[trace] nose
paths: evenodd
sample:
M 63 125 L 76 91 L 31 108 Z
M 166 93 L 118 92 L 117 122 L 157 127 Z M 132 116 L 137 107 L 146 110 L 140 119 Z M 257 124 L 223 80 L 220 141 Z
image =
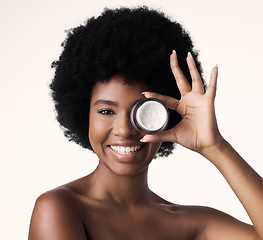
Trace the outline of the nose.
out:
M 130 114 L 128 113 L 119 113 L 114 122 L 113 130 L 112 131 L 114 135 L 119 136 L 123 138 L 128 138 L 137 134 L 138 133 L 137 131 L 132 125 L 130 118 Z

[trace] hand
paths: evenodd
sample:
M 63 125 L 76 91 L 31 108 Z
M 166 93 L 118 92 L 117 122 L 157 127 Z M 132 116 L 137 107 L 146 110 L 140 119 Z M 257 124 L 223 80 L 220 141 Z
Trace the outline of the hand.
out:
M 177 85 L 181 94 L 181 100 L 151 92 L 144 92 L 145 97 L 154 97 L 160 99 L 166 104 L 168 108 L 176 110 L 182 117 L 181 122 L 171 129 L 154 135 L 146 135 L 140 140 L 143 142 L 174 142 L 194 151 L 201 153 L 207 150 L 212 149 L 216 146 L 221 143 L 223 139 L 219 132 L 216 119 L 214 105 L 218 72 L 218 68 L 217 66 L 213 68 L 209 85 L 206 92 L 204 92 L 203 84 L 193 58 L 190 52 L 186 60 L 189 68 L 192 80 L 192 88 L 184 75 L 179 66 L 175 50 L 170 57 L 171 68 L 176 80 Z

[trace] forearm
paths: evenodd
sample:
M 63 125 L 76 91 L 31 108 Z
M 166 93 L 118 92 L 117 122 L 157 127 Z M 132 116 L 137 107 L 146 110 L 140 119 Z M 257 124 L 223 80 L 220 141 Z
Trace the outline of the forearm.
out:
M 203 152 L 203 156 L 205 157 L 215 165 L 225 178 L 236 195 L 246 210 L 257 232 L 261 239 L 263 239 L 263 180 L 242 158 L 231 146 L 230 144 L 223 140 L 221 144 L 213 149 L 213 151 L 209 151 Z

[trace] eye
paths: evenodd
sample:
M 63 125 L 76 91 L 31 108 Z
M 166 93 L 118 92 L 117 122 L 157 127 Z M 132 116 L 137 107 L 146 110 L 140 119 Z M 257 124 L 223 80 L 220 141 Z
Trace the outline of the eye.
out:
M 98 111 L 99 114 L 106 115 L 115 115 L 115 112 L 113 110 L 107 109 L 102 109 Z

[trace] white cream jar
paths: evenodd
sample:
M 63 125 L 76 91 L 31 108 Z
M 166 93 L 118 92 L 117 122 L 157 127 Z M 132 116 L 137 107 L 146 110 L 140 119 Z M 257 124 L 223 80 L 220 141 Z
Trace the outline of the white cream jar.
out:
M 167 108 L 163 102 L 158 99 L 154 98 L 145 98 L 136 103 L 133 107 L 130 115 L 131 121 L 135 129 L 145 134 L 155 134 L 163 130 L 164 130 L 168 123 L 169 117 L 169 113 Z

